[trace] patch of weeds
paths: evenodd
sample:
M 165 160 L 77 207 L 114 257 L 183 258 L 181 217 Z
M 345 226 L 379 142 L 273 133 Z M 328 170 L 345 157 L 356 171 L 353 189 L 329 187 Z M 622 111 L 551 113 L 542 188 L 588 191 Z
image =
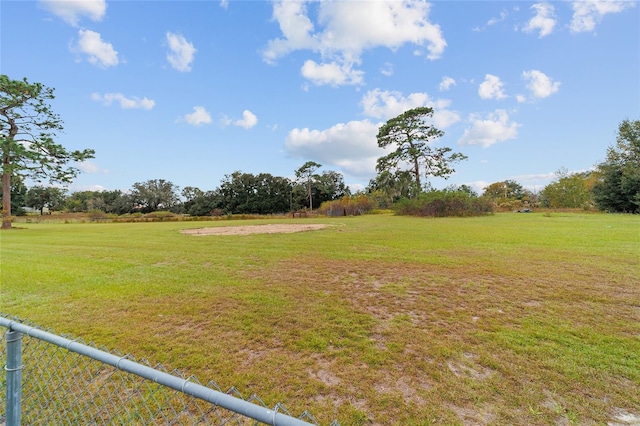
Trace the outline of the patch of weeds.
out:
M 371 424 L 371 421 L 368 416 L 367 413 L 359 409 L 352 404 L 350 404 L 344 414 L 345 424 L 356 426 L 360 426 L 364 425 Z

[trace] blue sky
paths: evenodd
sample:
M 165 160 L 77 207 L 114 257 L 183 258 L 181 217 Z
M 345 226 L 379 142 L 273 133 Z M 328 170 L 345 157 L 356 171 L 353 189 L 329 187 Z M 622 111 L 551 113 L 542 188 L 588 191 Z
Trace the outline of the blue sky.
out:
M 293 177 L 293 171 L 310 159 L 322 164 L 324 170 L 340 171 L 353 190 L 362 189 L 375 174 L 375 159 L 385 154 L 375 143 L 378 125 L 410 108 L 427 105 L 435 109 L 433 124 L 446 133 L 435 146 L 448 146 L 468 156 L 449 180 L 431 179 L 435 187 L 465 183 L 479 190 L 484 185 L 510 178 L 536 191 L 553 179 L 555 170 L 584 171 L 605 158 L 607 146 L 614 144 L 618 124 L 625 118 L 640 120 L 640 8 L 637 1 L 558 1 L 554 2 L 494 1 L 228 1 L 103 1 L 2 1 L 0 5 L 0 71 L 15 79 L 27 78 L 57 89 L 53 107 L 66 124 L 57 140 L 69 149 L 94 148 L 96 158 L 79 166 L 83 171 L 69 190 L 128 189 L 135 183 L 157 178 L 206 190 L 216 189 L 225 175 L 237 171 Z

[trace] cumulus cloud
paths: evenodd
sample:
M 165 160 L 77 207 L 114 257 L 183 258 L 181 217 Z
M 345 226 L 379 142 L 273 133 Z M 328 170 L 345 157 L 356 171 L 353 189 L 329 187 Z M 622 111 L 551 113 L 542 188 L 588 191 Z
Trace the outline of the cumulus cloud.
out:
M 479 96 L 483 99 L 503 99 L 507 97 L 504 93 L 504 86 L 499 77 L 490 74 L 486 74 L 485 79 L 479 86 L 478 92 Z
M 195 106 L 193 109 L 193 113 L 184 115 L 184 120 L 189 124 L 195 126 L 199 126 L 205 124 L 210 124 L 212 121 L 211 117 L 204 107 L 200 106 Z
M 439 90 L 441 91 L 445 91 L 449 90 L 452 86 L 456 85 L 456 80 L 450 77 L 446 76 L 444 77 L 443 77 L 439 85 Z
M 248 129 L 254 127 L 257 123 L 258 121 L 257 116 L 250 111 L 248 110 L 244 110 L 243 113 L 243 118 L 235 121 L 233 123 L 234 125 Z
M 169 52 L 167 54 L 167 59 L 173 68 L 179 71 L 184 72 L 191 71 L 191 63 L 193 62 L 195 54 L 197 50 L 192 43 L 186 40 L 184 36 L 176 34 L 167 31 L 166 36 L 169 48 Z
M 89 30 L 79 30 L 78 35 L 78 41 L 71 46 L 71 50 L 77 52 L 87 55 L 87 60 L 92 64 L 104 68 L 118 65 L 119 62 L 118 53 L 110 43 L 103 41 L 99 33 Z
M 518 129 L 521 125 L 515 122 L 509 120 L 508 112 L 504 110 L 498 110 L 489 114 L 485 117 L 481 117 L 476 115 L 471 116 L 472 127 L 466 130 L 458 142 L 461 145 L 480 145 L 486 148 L 498 142 L 516 138 L 518 133 Z
M 317 63 L 307 61 L 305 77 L 329 73 L 338 74 L 332 80 L 334 85 L 341 81 L 345 84 L 361 84 L 361 71 L 352 71 L 353 65 L 360 63 L 360 57 L 363 51 L 380 47 L 384 47 L 394 50 L 408 43 L 426 47 L 428 59 L 437 59 L 442 55 L 447 44 L 438 25 L 429 22 L 430 3 L 418 0 L 391 1 L 374 0 L 366 2 L 352 1 L 339 2 L 327 1 L 318 3 L 317 22 L 312 21 L 307 9 L 309 1 L 275 1 L 273 7 L 273 20 L 278 22 L 283 37 L 270 40 L 262 53 L 266 62 L 273 63 L 279 58 L 297 50 L 308 50 L 319 54 L 323 60 L 323 65 L 331 65 L 320 69 Z
M 363 97 L 361 103 L 365 115 L 375 118 L 386 120 L 396 116 L 410 109 L 425 106 L 435 109 L 431 120 L 433 125 L 441 129 L 445 128 L 460 120 L 460 118 L 456 112 L 448 109 L 451 103 L 449 99 L 431 99 L 427 93 L 412 93 L 407 96 L 403 96 L 402 93 L 394 91 L 383 91 L 379 89 L 375 89 L 366 93 Z
M 529 71 L 523 71 L 522 77 L 528 82 L 527 87 L 535 98 L 546 98 L 554 93 L 558 92 L 561 83 L 555 81 L 540 71 L 536 70 L 531 70 Z
M 596 26 L 606 14 L 619 13 L 629 8 L 634 7 L 636 2 L 632 1 L 597 0 L 581 1 L 572 2 L 573 14 L 572 19 L 569 26 L 570 30 L 575 33 L 582 32 L 589 32 L 594 30 Z
M 304 64 L 301 70 L 301 74 L 307 79 L 317 85 L 329 85 L 333 86 L 362 84 L 363 80 L 363 72 L 352 68 L 352 64 L 340 63 L 335 62 L 319 64 L 312 60 L 307 60 Z
M 71 25 L 77 26 L 79 21 L 82 17 L 86 17 L 94 21 L 100 21 L 106 14 L 107 5 L 105 0 L 40 0 L 40 5 L 45 9 L 59 17 Z
M 539 39 L 552 33 L 557 21 L 555 17 L 555 10 L 554 6 L 548 3 L 538 3 L 531 6 L 531 9 L 535 10 L 535 15 L 523 28 L 523 32 L 530 32 L 539 31 Z
M 300 129 L 296 128 L 289 132 L 285 142 L 286 151 L 291 157 L 313 159 L 324 165 L 340 168 L 344 173 L 354 176 L 362 176 L 367 177 L 375 175 L 375 167 L 377 159 L 385 153 L 378 147 L 376 137 L 380 123 L 373 123 L 367 120 L 336 124 L 331 128 L 322 130 Z
M 106 93 L 102 95 L 98 93 L 92 93 L 92 99 L 103 103 L 108 106 L 117 101 L 122 109 L 144 109 L 148 110 L 153 108 L 155 105 L 155 101 L 145 97 L 141 99 L 136 97 L 132 97 L 128 98 L 121 93 Z

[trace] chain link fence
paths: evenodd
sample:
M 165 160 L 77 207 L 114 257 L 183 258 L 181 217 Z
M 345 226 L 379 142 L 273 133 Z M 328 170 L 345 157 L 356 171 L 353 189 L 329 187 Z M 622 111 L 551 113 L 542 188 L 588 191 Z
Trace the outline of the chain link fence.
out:
M 295 418 L 279 403 L 270 409 L 256 394 L 245 399 L 234 386 L 224 392 L 213 380 L 203 385 L 193 377 L 185 377 L 177 370 L 167 372 L 161 365 L 151 366 L 147 360 L 135 361 L 132 357 L 83 343 L 78 339 L 57 335 L 18 318 L 0 314 L 0 327 L 7 328 L 0 335 L 0 362 L 4 367 L 4 374 L 0 374 L 0 426 L 11 426 L 15 424 L 42 425 L 46 424 L 67 425 L 89 424 L 128 425 L 251 425 L 264 424 L 281 426 L 319 424 L 307 410 Z M 335 419 L 329 426 L 340 426 Z

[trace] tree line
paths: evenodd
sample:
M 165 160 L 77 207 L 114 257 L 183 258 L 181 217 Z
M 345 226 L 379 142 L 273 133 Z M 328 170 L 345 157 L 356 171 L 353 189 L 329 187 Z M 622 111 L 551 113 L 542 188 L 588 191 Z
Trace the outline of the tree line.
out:
M 28 189 L 20 179 L 14 180 L 11 200 L 14 214 L 27 214 L 25 207 L 37 210 L 41 214 L 47 211 L 86 212 L 99 211 L 110 214 L 147 213 L 164 211 L 195 216 L 206 216 L 228 214 L 260 214 L 264 215 L 285 213 L 308 208 L 313 205 L 319 206 L 324 202 L 339 199 L 350 194 L 341 174 L 334 171 L 327 171 L 305 175 L 303 179 L 294 180 L 265 173 L 254 174 L 237 171 L 224 177 L 217 189 L 207 191 L 191 186 L 181 188 L 168 180 L 155 179 L 134 183 L 129 191 L 79 191 L 68 194 L 64 188 L 36 185 Z
M 162 178 L 135 183 L 129 191 L 83 191 L 67 195 L 65 190 L 51 184 L 68 184 L 80 170 L 71 165 L 95 157 L 92 149 L 70 151 L 55 142 L 56 133 L 63 129 L 62 120 L 52 110 L 47 101 L 54 99 L 54 90 L 39 83 L 29 83 L 27 79 L 15 80 L 0 74 L 0 146 L 2 161 L 2 228 L 10 228 L 12 212 L 19 214 L 24 207 L 31 207 L 43 212 L 45 208 L 54 210 L 87 211 L 97 210 L 117 214 L 165 210 L 197 216 L 223 214 L 269 214 L 289 212 L 305 208 L 312 210 L 325 203 L 352 197 L 339 172 L 331 171 L 317 172 L 322 165 L 310 160 L 295 171 L 295 180 L 263 173 L 256 175 L 239 171 L 225 176 L 218 188 L 208 191 L 188 186 L 182 189 Z M 558 172 L 555 180 L 538 193 L 526 190 L 519 183 L 509 180 L 493 183 L 483 190 L 482 201 L 474 200 L 479 196 L 467 186 L 451 187 L 437 191 L 430 186 L 429 177 L 449 178 L 455 171 L 454 166 L 468 157 L 447 147 L 439 147 L 434 144 L 444 133 L 432 125 L 434 110 L 429 107 L 418 107 L 404 112 L 381 126 L 377 135 L 378 147 L 394 149 L 378 160 L 376 166 L 377 175 L 357 198 L 368 206 L 390 208 L 401 204 L 403 212 L 453 212 L 457 215 L 485 214 L 489 205 L 510 208 L 526 205 L 559 208 L 595 208 L 611 212 L 640 213 L 640 120 L 625 120 L 619 125 L 616 143 L 608 148 L 605 161 L 597 165 L 593 171 L 569 174 L 564 168 Z M 28 189 L 24 183 L 27 178 L 40 183 Z M 48 179 L 50 185 L 41 185 L 43 179 Z M 346 213 L 348 203 L 342 202 Z

